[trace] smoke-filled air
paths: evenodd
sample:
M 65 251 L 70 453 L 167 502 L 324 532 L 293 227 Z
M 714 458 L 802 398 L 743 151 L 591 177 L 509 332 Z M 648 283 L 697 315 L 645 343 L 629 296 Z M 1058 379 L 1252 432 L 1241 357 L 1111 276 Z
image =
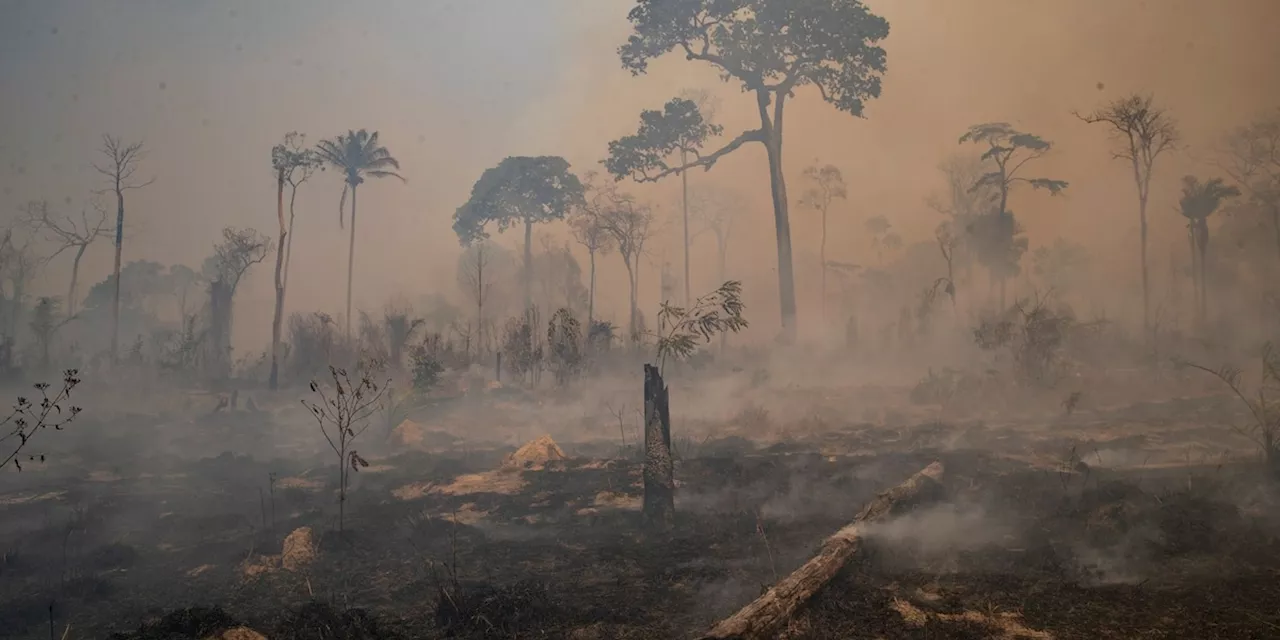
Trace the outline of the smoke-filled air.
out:
M 664 640 L 1280 638 L 1280 3 L 1275 0 L 381 0 L 0 0 L 0 405 L 0 610 L 0 640 L 375 640 L 529 638 Z

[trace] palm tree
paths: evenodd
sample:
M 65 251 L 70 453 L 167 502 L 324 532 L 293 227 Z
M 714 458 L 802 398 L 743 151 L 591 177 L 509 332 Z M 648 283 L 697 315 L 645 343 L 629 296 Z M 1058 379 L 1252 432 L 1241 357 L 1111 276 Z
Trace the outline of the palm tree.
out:
M 364 182 L 365 176 L 377 178 L 394 177 L 406 183 L 405 178 L 396 172 L 400 167 L 399 162 L 383 147 L 378 144 L 378 131 L 370 133 L 362 129 L 342 134 L 331 140 L 322 140 L 315 149 L 325 163 L 344 173 L 345 179 L 340 205 L 339 224 L 343 226 L 344 212 L 348 191 L 351 197 L 351 228 L 349 250 L 347 294 L 346 301 L 346 335 L 350 339 L 352 323 L 352 290 L 356 225 L 356 203 L 357 187 Z
M 1208 219 L 1219 207 L 1224 199 L 1239 196 L 1241 192 L 1237 187 L 1224 184 L 1222 178 L 1214 178 L 1201 183 L 1195 176 L 1188 175 L 1183 178 L 1182 193 L 1179 203 L 1180 214 L 1187 218 L 1192 261 L 1192 277 L 1198 300 L 1198 318 L 1200 325 L 1204 325 L 1207 308 L 1206 266 L 1209 237 Z

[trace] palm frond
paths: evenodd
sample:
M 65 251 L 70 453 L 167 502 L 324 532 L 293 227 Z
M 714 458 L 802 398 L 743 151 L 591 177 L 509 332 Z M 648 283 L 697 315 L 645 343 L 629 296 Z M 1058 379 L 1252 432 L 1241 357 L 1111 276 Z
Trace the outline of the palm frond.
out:
M 389 177 L 393 177 L 398 179 L 403 182 L 407 182 L 407 179 L 397 173 L 392 171 L 377 170 L 367 171 L 367 175 L 378 178 Z

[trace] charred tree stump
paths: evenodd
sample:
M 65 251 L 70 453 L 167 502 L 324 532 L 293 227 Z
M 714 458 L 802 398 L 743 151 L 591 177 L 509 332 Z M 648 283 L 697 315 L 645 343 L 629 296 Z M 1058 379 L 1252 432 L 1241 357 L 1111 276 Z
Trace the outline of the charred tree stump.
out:
M 658 367 L 644 364 L 644 376 L 645 458 L 643 475 L 644 483 L 643 516 L 646 523 L 661 528 L 667 527 L 671 522 L 674 512 L 674 483 L 670 433 L 669 394 Z
M 882 520 L 922 501 L 937 496 L 941 490 L 940 480 L 944 471 L 942 463 L 934 462 L 901 484 L 878 496 L 864 508 L 854 520 L 824 541 L 818 554 L 772 587 L 767 592 L 732 616 L 723 620 L 702 636 L 700 640 L 750 640 L 776 637 L 776 633 L 802 605 L 834 578 L 845 564 L 861 549 L 863 525 Z

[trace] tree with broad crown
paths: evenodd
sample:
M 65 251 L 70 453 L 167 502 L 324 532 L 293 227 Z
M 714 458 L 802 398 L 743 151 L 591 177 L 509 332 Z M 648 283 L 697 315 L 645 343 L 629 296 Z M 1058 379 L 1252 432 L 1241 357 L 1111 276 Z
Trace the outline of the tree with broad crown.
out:
M 1148 232 L 1147 209 L 1151 179 L 1155 161 L 1163 152 L 1174 148 L 1179 136 L 1174 122 L 1163 109 L 1154 105 L 1152 97 L 1133 94 L 1112 101 L 1088 115 L 1074 114 L 1080 119 L 1089 124 L 1102 123 L 1108 125 L 1116 141 L 1115 159 L 1127 161 L 1131 165 L 1139 202 L 1141 276 L 1143 293 L 1143 323 L 1145 336 L 1150 340 L 1150 294 L 1148 260 Z
M 491 223 L 496 224 L 500 233 L 518 224 L 524 224 L 524 298 L 526 312 L 532 305 L 532 228 L 534 224 L 563 219 L 571 210 L 584 204 L 583 186 L 577 177 L 569 171 L 569 164 L 564 158 L 556 156 L 507 157 L 494 167 L 485 170 L 472 189 L 470 199 L 455 211 L 453 228 L 464 245 L 490 236 L 484 228 Z
M 707 122 L 696 101 L 682 97 L 670 100 L 661 111 L 647 110 L 641 112 L 638 132 L 609 143 L 609 158 L 602 162 L 617 180 L 629 177 L 643 182 L 650 174 L 672 168 L 667 159 L 675 159 L 677 168 L 688 163 L 690 157 L 698 157 L 707 139 L 722 134 L 723 127 Z M 689 303 L 689 206 L 687 171 L 676 169 L 682 179 L 682 206 L 684 238 L 685 303 Z
M 759 142 L 766 148 L 774 210 L 783 337 L 789 341 L 795 335 L 796 307 L 787 195 L 783 169 L 782 145 L 785 102 L 800 88 L 813 85 L 824 100 L 844 112 L 861 118 L 865 100 L 880 96 L 880 78 L 885 69 L 886 52 L 875 44 L 888 36 L 889 23 L 856 0 L 638 0 L 628 16 L 634 31 L 619 51 L 623 66 L 636 75 L 646 73 L 650 61 L 676 49 L 688 59 L 713 65 L 725 81 L 737 80 L 745 91 L 754 94 L 761 127 L 744 132 L 714 152 L 699 155 L 677 167 L 656 167 L 643 178 L 647 182 L 696 167 L 710 168 L 718 160 L 749 142 Z
M 1008 209 L 1008 198 L 1013 186 L 1019 183 L 1029 184 L 1032 188 L 1048 190 L 1054 196 L 1069 187 L 1066 181 L 1047 178 L 1028 178 L 1018 174 L 1025 164 L 1045 156 L 1052 148 L 1052 144 L 1036 135 L 1018 131 L 1007 123 L 996 122 L 973 125 L 959 140 L 960 144 L 971 143 L 987 147 L 979 159 L 985 163 L 994 163 L 995 168 L 981 175 L 969 189 L 973 191 L 994 190 L 994 214 L 1000 219 L 993 224 L 981 226 L 1000 232 L 1004 238 L 992 244 L 1016 249 L 1020 243 L 1014 240 L 1019 228 Z M 998 270 L 992 274 L 999 284 L 1001 310 L 1005 305 L 1006 282 L 1009 275 L 1008 270 Z M 1025 249 L 1025 239 L 1021 251 L 1016 252 L 1019 257 Z
M 351 209 L 352 227 L 350 231 L 346 309 L 346 336 L 350 338 L 353 322 L 352 311 L 352 292 L 355 238 L 356 233 L 357 189 L 364 181 L 366 176 L 377 178 L 392 177 L 406 183 L 405 178 L 399 174 L 400 164 L 378 140 L 380 134 L 362 129 L 342 134 L 331 140 L 322 140 L 315 149 L 323 162 L 344 173 L 344 186 L 340 202 L 340 229 L 343 225 L 343 217 L 348 191 L 351 196 Z

